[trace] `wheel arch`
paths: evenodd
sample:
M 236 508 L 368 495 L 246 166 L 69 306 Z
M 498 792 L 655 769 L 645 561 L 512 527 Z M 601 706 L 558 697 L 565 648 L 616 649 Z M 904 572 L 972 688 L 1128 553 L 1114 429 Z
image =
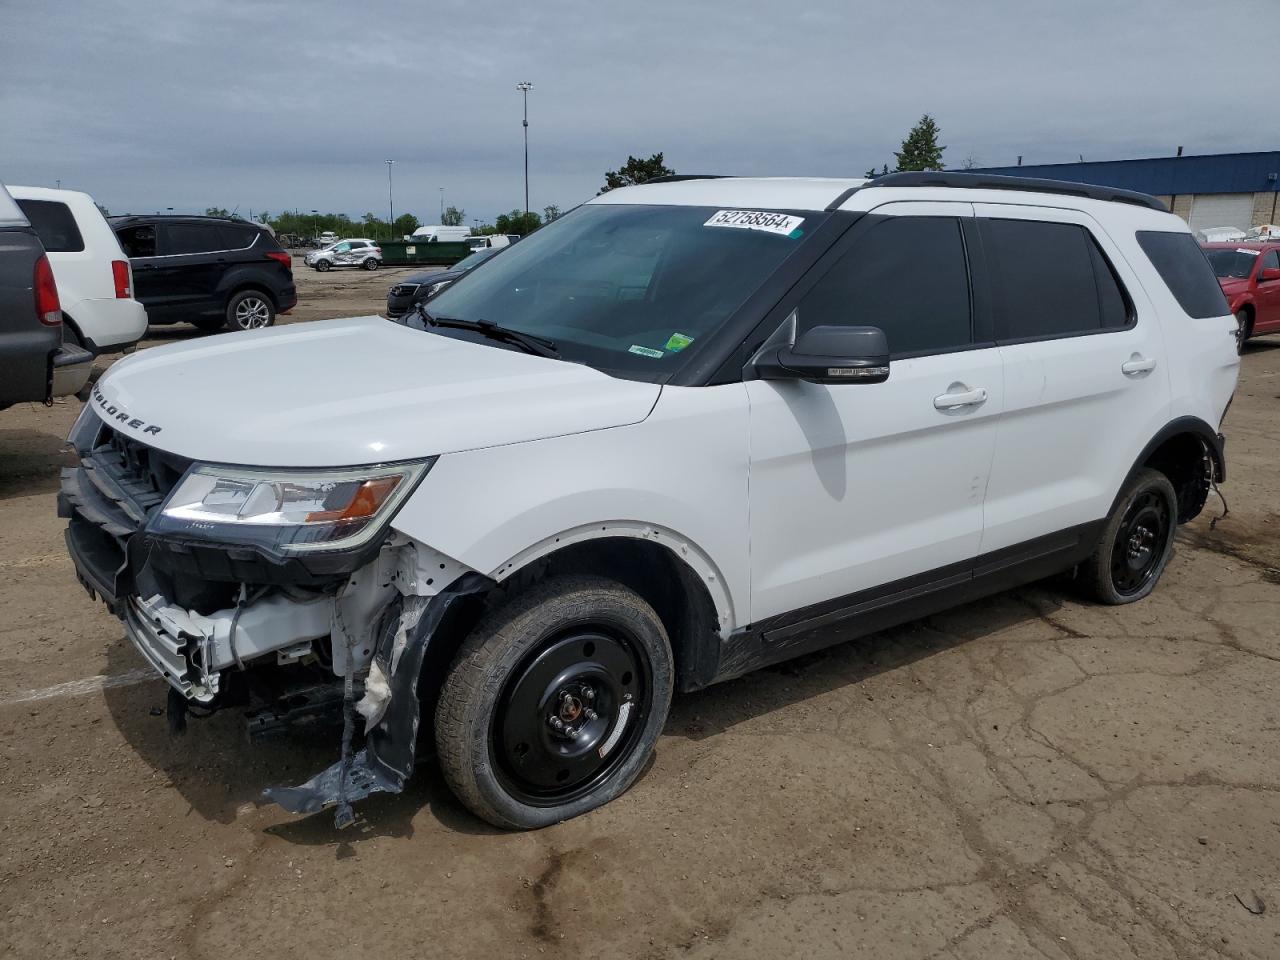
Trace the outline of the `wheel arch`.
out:
M 1109 513 L 1114 512 L 1121 494 L 1135 474 L 1144 467 L 1158 470 L 1171 480 L 1178 498 L 1178 523 L 1187 523 L 1198 515 L 1206 502 L 1211 484 L 1225 481 L 1225 460 L 1221 435 L 1202 419 L 1192 416 L 1183 416 L 1170 421 L 1147 443 L 1125 476 Z
M 485 611 L 550 576 L 589 574 L 607 577 L 635 591 L 652 606 L 666 628 L 675 659 L 677 687 L 686 690 L 707 686 L 718 670 L 721 644 L 735 624 L 732 602 L 719 569 L 699 547 L 665 527 L 631 521 L 615 521 L 583 525 L 546 538 L 522 550 L 487 575 L 494 584 L 472 608 L 451 624 L 445 644 L 433 644 L 431 676 L 442 676 L 462 641 Z

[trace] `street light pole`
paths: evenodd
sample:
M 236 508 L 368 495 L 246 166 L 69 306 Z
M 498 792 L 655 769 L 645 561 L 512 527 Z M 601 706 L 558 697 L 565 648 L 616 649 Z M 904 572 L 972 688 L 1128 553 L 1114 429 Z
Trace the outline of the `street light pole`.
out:
M 443 226 L 444 206 L 444 188 L 439 186 L 440 198 L 440 222 Z
M 317 239 L 319 235 L 318 226 L 318 209 L 312 209 L 311 212 L 313 215 L 313 236 Z
M 528 136 L 527 95 L 533 86 L 531 82 L 519 82 L 515 88 L 523 94 L 523 121 L 524 143 L 524 163 L 525 225 L 526 229 L 528 224 L 529 204 L 528 163 Z
M 387 165 L 388 179 L 388 188 L 390 215 L 390 234 L 393 239 L 394 236 L 394 224 L 395 220 L 394 213 L 394 207 L 392 187 L 392 166 L 395 161 L 390 158 L 384 161 Z

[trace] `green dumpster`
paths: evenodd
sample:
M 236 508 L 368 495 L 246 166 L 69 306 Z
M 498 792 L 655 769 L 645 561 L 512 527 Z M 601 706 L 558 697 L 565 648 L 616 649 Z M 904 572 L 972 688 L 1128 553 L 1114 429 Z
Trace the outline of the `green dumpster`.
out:
M 383 256 L 383 262 L 385 266 L 424 264 L 452 266 L 471 252 L 468 242 L 461 242 L 383 241 L 379 241 Z

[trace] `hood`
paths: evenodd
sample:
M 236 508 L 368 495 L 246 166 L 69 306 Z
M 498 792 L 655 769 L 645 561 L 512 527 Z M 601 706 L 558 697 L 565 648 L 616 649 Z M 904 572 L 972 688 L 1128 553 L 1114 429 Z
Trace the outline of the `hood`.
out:
M 1248 279 L 1229 277 L 1220 277 L 1218 280 L 1225 296 L 1229 297 L 1243 293 L 1247 291 L 1249 287 L 1249 283 Z
M 466 271 L 451 269 L 411 275 L 397 282 L 396 286 L 404 284 L 428 285 L 442 281 L 453 281 L 464 275 Z
M 404 460 L 620 426 L 642 421 L 655 405 L 661 386 L 612 378 L 590 367 L 411 329 L 375 316 L 299 324 L 217 336 L 145 350 L 115 363 L 96 385 L 90 404 L 111 426 L 148 444 L 190 459 L 249 466 L 311 467 L 356 465 Z

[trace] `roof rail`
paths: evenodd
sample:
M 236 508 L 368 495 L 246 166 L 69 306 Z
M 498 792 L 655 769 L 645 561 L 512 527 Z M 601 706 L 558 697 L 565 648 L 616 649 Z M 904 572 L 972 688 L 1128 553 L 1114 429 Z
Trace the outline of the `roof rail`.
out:
M 683 175 L 673 174 L 650 178 L 642 182 L 646 184 L 687 181 L 692 180 L 721 179 L 729 177 L 729 175 L 708 174 L 704 175 Z
M 1112 187 L 1047 179 L 977 173 L 919 171 L 893 173 L 882 175 L 866 184 L 862 189 L 878 187 L 939 187 L 1006 190 L 1058 194 L 1083 197 L 1091 199 L 1132 204 L 1168 213 L 1165 203 L 1148 194 Z

